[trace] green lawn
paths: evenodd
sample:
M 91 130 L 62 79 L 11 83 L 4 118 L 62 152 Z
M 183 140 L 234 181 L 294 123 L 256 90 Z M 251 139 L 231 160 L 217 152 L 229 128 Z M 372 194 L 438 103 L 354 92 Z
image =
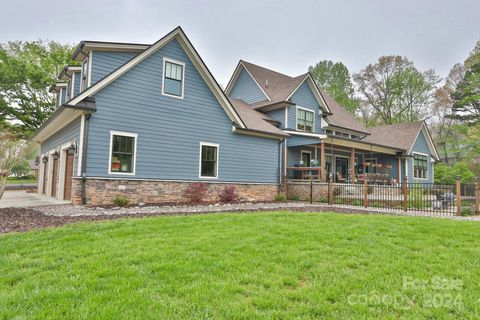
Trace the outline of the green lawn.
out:
M 12 177 L 8 177 L 10 178 L 7 178 L 7 184 L 36 184 L 37 182 L 37 180 L 35 179 L 20 179 Z
M 266 319 L 318 318 L 345 319 L 378 318 L 478 318 L 480 302 L 480 223 L 426 218 L 281 212 L 263 213 L 157 217 L 79 224 L 53 229 L 0 236 L 0 318 L 123 319 L 219 319 Z

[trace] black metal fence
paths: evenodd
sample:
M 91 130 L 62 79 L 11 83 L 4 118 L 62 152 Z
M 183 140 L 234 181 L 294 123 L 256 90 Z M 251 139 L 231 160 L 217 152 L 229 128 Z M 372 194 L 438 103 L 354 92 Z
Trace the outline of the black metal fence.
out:
M 455 185 L 441 185 L 429 183 L 414 183 L 386 184 L 382 185 L 368 182 L 360 183 L 345 183 L 323 182 L 312 180 L 288 180 L 287 189 L 287 198 L 291 200 L 299 200 L 313 202 L 320 202 L 335 205 L 353 206 L 389 210 L 424 213 L 439 215 L 467 215 L 480 214 L 480 184 L 461 184 L 459 180 Z

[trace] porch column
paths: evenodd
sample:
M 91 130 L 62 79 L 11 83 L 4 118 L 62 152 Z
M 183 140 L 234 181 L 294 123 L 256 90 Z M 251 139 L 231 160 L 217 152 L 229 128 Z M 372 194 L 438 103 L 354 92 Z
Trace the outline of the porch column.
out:
M 401 166 L 402 160 L 399 156 L 399 158 L 397 158 L 398 163 L 397 178 L 397 182 L 400 183 L 401 173 Z
M 351 151 L 350 164 L 350 182 L 353 182 L 355 177 L 355 169 L 354 171 L 355 163 L 355 148 L 352 147 Z
M 320 146 L 320 159 L 321 175 L 321 179 L 322 181 L 326 181 L 326 166 L 325 149 L 325 145 L 323 141 Z

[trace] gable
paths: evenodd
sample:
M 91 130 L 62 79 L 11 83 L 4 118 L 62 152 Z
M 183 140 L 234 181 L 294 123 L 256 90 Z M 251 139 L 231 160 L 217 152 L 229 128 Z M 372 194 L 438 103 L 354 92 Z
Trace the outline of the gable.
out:
M 242 66 L 239 74 L 231 90 L 229 90 L 228 96 L 236 99 L 241 100 L 249 104 L 261 101 L 268 99 L 267 98 L 250 75 L 248 73 L 243 66 Z
M 291 96 L 291 101 L 300 106 L 316 110 L 318 112 L 321 108 L 321 107 L 307 82 L 305 80 L 294 92 Z
M 75 105 L 82 101 L 86 98 L 92 96 L 103 89 L 132 68 L 136 66 L 174 39 L 178 41 L 196 68 L 211 90 L 211 91 L 232 122 L 241 128 L 245 128 L 245 125 L 230 103 L 228 99 L 211 73 L 193 46 L 180 27 L 177 27 L 165 36 L 153 44 L 147 49 L 111 73 L 106 76 L 101 80 L 87 89 L 70 101 L 70 105 Z
M 423 125 L 416 138 L 411 148 L 410 153 L 414 152 L 418 152 L 422 153 L 427 154 L 438 160 L 438 155 L 433 144 L 433 142 L 428 135 L 428 129 Z

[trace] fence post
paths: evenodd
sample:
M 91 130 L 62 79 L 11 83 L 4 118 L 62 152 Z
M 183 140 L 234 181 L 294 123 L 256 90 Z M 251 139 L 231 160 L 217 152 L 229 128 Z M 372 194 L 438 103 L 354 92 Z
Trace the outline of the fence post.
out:
M 286 171 L 286 175 L 285 173 L 284 183 L 285 185 L 284 184 L 285 199 L 288 200 L 288 173 L 289 173 L 287 168 Z
M 476 214 L 480 213 L 480 186 L 479 179 L 476 177 L 474 181 L 475 183 L 475 209 L 474 209 Z
M 459 216 L 461 215 L 461 187 L 460 176 L 457 176 L 456 179 L 456 215 Z
M 363 203 L 364 207 L 368 207 L 368 183 L 366 179 L 364 181 L 364 196 Z
M 402 187 L 403 199 L 403 207 L 404 211 L 407 211 L 408 209 L 408 176 L 404 176 Z
M 333 176 L 330 172 L 329 178 L 328 189 L 328 204 L 331 205 L 333 204 Z
M 314 203 L 313 202 L 313 179 L 310 179 L 310 191 L 309 189 L 310 193 L 309 196 L 310 204 Z

